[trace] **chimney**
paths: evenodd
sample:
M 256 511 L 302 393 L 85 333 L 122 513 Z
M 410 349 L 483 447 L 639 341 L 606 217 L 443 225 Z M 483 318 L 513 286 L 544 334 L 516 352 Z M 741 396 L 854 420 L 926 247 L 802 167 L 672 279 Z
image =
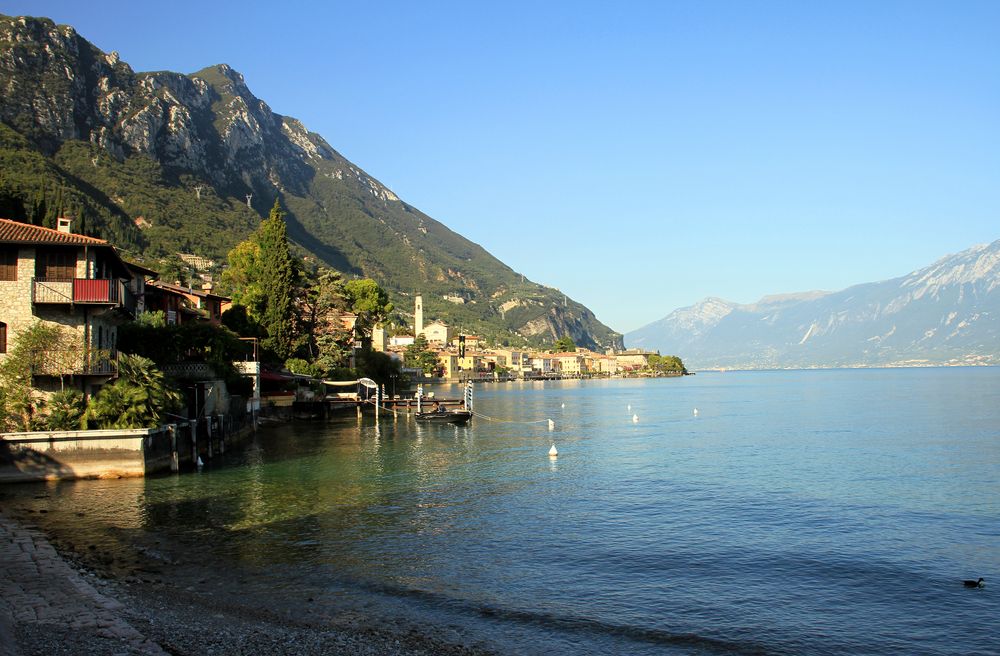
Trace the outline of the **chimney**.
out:
M 72 217 L 59 217 L 57 220 L 57 230 L 62 233 L 71 234 L 71 229 L 73 220 Z

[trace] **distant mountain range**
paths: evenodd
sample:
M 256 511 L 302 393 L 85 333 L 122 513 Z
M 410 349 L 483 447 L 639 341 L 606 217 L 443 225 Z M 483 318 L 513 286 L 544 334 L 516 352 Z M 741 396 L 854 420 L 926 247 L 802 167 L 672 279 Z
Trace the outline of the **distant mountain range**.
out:
M 673 312 L 662 319 L 625 335 L 626 345 L 680 355 L 690 369 L 736 369 L 981 364 L 1000 364 L 1000 240 L 944 257 L 930 266 L 898 278 L 853 286 L 838 292 L 809 292 L 764 297 L 758 303 L 743 305 L 712 297 Z
M 531 282 L 475 244 L 405 202 L 293 118 L 276 114 L 250 91 L 241 74 L 223 63 L 189 75 L 171 72 L 136 73 L 115 53 L 103 53 L 71 28 L 42 18 L 0 16 L 0 217 L 52 226 L 57 213 L 73 213 L 78 219 L 74 229 L 105 238 L 151 265 L 166 258 L 180 265 L 179 253 L 191 261 L 223 261 L 228 250 L 250 234 L 278 197 L 287 211 L 288 233 L 308 257 L 348 274 L 375 278 L 404 313 L 413 306 L 413 295 L 423 293 L 425 316 L 501 342 L 544 344 L 568 334 L 580 345 L 598 348 L 621 346 L 621 335 L 599 322 L 590 310 L 554 289 Z

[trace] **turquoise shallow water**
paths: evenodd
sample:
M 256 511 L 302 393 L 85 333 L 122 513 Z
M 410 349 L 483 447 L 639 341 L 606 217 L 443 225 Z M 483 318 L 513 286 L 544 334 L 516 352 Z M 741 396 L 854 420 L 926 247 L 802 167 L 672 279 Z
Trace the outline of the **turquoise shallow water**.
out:
M 293 617 L 346 605 L 370 615 L 437 627 L 448 637 L 518 654 L 695 653 L 856 654 L 997 654 L 1000 635 L 1000 368 L 707 373 L 681 379 L 508 384 L 475 388 L 478 417 L 467 427 L 417 425 L 407 417 L 296 424 L 261 433 L 256 447 L 199 473 L 140 481 L 95 481 L 15 488 L 15 502 L 49 508 L 46 520 L 84 540 L 115 549 L 154 544 L 207 589 L 277 609 Z M 983 590 L 964 590 L 960 580 L 982 576 L 988 581 Z M 556 460 L 546 456 L 552 441 L 560 451 Z

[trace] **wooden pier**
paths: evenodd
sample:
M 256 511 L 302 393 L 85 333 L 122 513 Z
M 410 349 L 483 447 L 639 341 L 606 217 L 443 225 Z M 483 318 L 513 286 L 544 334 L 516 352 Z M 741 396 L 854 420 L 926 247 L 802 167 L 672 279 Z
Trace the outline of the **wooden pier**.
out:
M 374 397 L 364 398 L 335 397 L 320 401 L 295 401 L 291 407 L 291 418 L 301 420 L 323 419 L 340 415 L 353 410 L 359 413 L 364 409 L 375 410 L 376 401 Z M 413 414 L 417 413 L 418 404 L 416 398 L 384 398 L 378 405 L 379 409 L 408 414 Z M 439 398 L 424 398 L 419 405 L 424 412 L 439 406 L 451 409 L 463 407 L 464 403 L 463 399 Z

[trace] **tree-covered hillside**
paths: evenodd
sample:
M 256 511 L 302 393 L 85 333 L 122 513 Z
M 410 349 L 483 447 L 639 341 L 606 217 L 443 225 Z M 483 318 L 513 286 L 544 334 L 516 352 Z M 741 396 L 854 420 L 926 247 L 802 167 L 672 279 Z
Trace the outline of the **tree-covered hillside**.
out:
M 443 320 L 456 328 L 508 343 L 544 343 L 569 334 L 578 345 L 601 348 L 621 345 L 621 337 L 599 322 L 587 308 L 552 289 L 531 282 L 473 243 L 403 201 L 292 118 L 278 115 L 250 92 L 239 73 L 223 64 L 188 75 L 169 72 L 136 73 L 114 53 L 103 53 L 67 26 L 58 26 L 46 19 L 0 17 L 0 165 L 0 215 L 50 226 L 59 213 L 77 216 L 75 229 L 106 238 L 149 265 L 175 266 L 177 254 L 199 255 L 221 264 L 228 250 L 252 233 L 277 198 L 287 211 L 288 235 L 310 259 L 350 275 L 374 278 L 389 292 L 397 308 L 411 310 L 415 293 L 423 294 L 427 319 Z

